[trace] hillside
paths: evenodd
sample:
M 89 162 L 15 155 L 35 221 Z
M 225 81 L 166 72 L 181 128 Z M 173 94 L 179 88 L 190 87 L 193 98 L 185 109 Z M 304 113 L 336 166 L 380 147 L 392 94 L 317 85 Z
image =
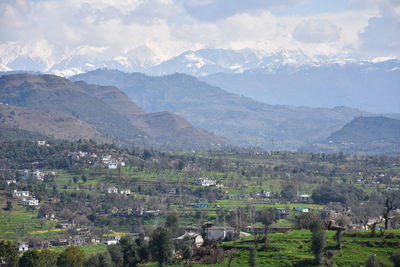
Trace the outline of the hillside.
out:
M 226 145 L 228 141 L 213 135 L 202 129 L 194 127 L 185 119 L 175 114 L 168 112 L 145 113 L 142 109 L 129 99 L 127 95 L 114 86 L 100 86 L 79 81 L 74 83 L 82 88 L 89 94 L 99 99 L 105 103 L 118 113 L 123 116 L 133 125 L 153 141 L 159 144 L 167 145 L 171 149 L 184 149 L 189 147 L 198 149 L 205 146 L 214 147 L 219 145 Z
M 132 100 L 148 112 L 158 112 L 167 110 L 182 116 L 194 125 L 212 132 L 217 135 L 225 137 L 237 144 L 248 146 L 259 146 L 270 149 L 296 149 L 307 142 L 324 139 L 332 133 L 354 118 L 363 114 L 363 112 L 343 107 L 331 109 L 283 106 L 279 105 L 269 105 L 244 97 L 233 94 L 219 88 L 200 81 L 194 77 L 182 74 L 177 74 L 158 77 L 153 77 L 138 73 L 127 73 L 109 70 L 98 70 L 71 77 L 74 81 L 83 80 L 89 83 L 104 85 L 108 86 L 112 85 L 116 86 L 126 93 Z
M 111 141 L 111 139 L 107 138 L 93 126 L 63 113 L 55 112 L 42 111 L 24 108 L 2 104 L 0 107 L 0 126 L 3 127 L 24 130 L 38 133 L 56 139 L 74 140 L 85 139 L 91 139 L 98 142 L 102 142 Z
M 81 82 L 74 83 L 66 79 L 52 75 L 14 74 L 0 77 L 0 102 L 8 104 L 51 113 L 57 112 L 70 115 L 68 118 L 54 126 L 55 120 L 53 116 L 62 116 L 60 114 L 43 117 L 45 113 L 40 114 L 46 122 L 42 125 L 34 116 L 27 117 L 27 113 L 21 118 L 14 118 L 15 121 L 7 123 L 14 124 L 26 120 L 33 125 L 30 130 L 36 125 L 40 125 L 45 129 L 39 128 L 37 132 L 48 134 L 52 136 L 69 139 L 78 136 L 84 139 L 90 139 L 100 131 L 111 138 L 116 139 L 124 143 L 134 143 L 140 145 L 150 145 L 171 147 L 172 146 L 181 149 L 208 149 L 214 147 L 218 144 L 224 145 L 229 143 L 225 140 L 217 137 L 201 129 L 197 129 L 184 119 L 172 113 L 147 114 L 116 87 L 91 85 Z M 86 123 L 80 135 L 76 133 L 74 125 L 79 121 Z M 66 131 L 64 137 L 63 128 L 72 127 L 72 132 Z M 88 123 L 92 126 L 93 135 L 88 129 Z M 67 124 L 68 120 L 73 125 Z M 73 121 L 70 116 L 75 117 Z
M 380 116 L 378 117 L 358 117 L 349 122 L 341 129 L 331 134 L 324 142 L 314 145 L 307 150 L 315 151 L 332 152 L 342 151 L 347 152 L 374 153 L 389 153 L 400 154 L 400 120 Z

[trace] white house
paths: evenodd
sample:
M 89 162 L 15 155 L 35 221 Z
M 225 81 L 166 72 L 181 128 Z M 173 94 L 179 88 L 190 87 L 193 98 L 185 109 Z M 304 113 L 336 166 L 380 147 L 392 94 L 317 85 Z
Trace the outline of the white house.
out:
M 25 191 L 13 190 L 13 197 L 28 197 L 30 196 L 30 192 L 29 191 Z
M 107 164 L 107 168 L 110 169 L 117 169 L 118 165 L 118 164 L 114 162 L 110 162 Z
M 202 236 L 198 233 L 189 232 L 175 239 L 180 240 L 190 239 L 192 243 L 191 242 L 192 246 L 193 246 L 197 248 L 202 246 L 204 244 L 204 240 Z
M 219 241 L 229 239 L 231 240 L 234 239 L 235 233 L 234 229 L 230 227 L 212 227 L 207 229 L 207 239 L 213 241 Z
M 110 159 L 112 158 L 111 155 L 107 154 L 103 154 L 105 155 L 102 155 L 102 159 L 103 163 L 107 163 L 112 160 Z
M 121 238 L 121 236 L 113 236 L 108 239 L 103 241 L 104 244 L 109 245 L 113 245 L 118 244 Z
M 6 180 L 7 185 L 13 184 L 17 184 L 17 182 L 14 178 L 13 180 Z
M 24 252 L 28 250 L 29 250 L 29 246 L 27 242 L 18 242 L 17 245 L 20 252 Z
M 306 194 L 301 194 L 303 195 L 299 195 L 299 201 L 304 202 L 310 202 L 311 200 L 311 199 L 310 195 Z
M 37 206 L 39 205 L 39 201 L 37 199 L 33 198 L 29 198 L 25 199 L 26 198 L 22 199 L 21 204 L 24 206 Z
M 215 186 L 217 184 L 216 180 L 214 180 L 207 178 L 199 177 L 201 178 L 197 178 L 195 182 L 196 185 L 200 185 L 205 187 L 210 186 Z
M 130 195 L 131 193 L 130 189 L 125 189 L 127 190 L 120 190 L 119 193 L 123 195 Z
M 38 140 L 37 143 L 38 146 L 46 146 L 47 142 L 43 140 Z
M 110 194 L 115 194 L 113 193 L 117 194 L 118 192 L 118 188 L 114 186 L 109 188 L 108 188 L 104 190 L 104 192 Z
M 304 213 L 307 213 L 311 210 L 307 207 L 298 207 L 294 209 L 296 210 L 296 211 Z

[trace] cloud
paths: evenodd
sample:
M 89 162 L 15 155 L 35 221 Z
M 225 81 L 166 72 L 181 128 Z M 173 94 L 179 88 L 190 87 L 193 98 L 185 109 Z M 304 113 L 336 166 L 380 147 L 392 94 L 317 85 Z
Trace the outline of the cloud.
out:
M 272 7 L 277 7 L 281 6 L 294 5 L 306 2 L 306 0 L 280 0 L 278 1 L 272 0 L 208 0 L 180 0 L 180 3 L 191 16 L 196 19 L 202 21 L 215 21 L 223 19 L 232 16 L 236 14 L 244 13 L 253 11 L 260 11 L 268 9 Z
M 377 17 L 369 18 L 368 25 L 359 35 L 361 42 L 361 46 L 362 52 L 366 54 L 378 56 L 385 55 L 391 55 L 400 56 L 400 16 L 392 10 L 386 10 L 382 12 L 381 16 Z
M 341 28 L 332 23 L 328 21 L 322 20 L 307 20 L 298 25 L 294 30 L 293 37 L 297 40 L 306 43 L 323 43 L 339 41 L 340 39 Z

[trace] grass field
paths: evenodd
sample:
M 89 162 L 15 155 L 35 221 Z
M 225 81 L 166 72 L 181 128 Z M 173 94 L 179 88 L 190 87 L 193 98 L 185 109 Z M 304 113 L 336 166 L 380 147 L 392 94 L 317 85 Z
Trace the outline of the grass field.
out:
M 58 230 L 51 230 L 55 227 L 55 222 L 47 220 L 37 218 L 38 210 L 28 210 L 24 207 L 18 205 L 14 202 L 12 211 L 5 211 L 2 209 L 0 209 L 0 239 L 10 240 L 17 241 L 25 240 L 28 238 L 34 237 L 45 238 L 58 235 L 61 232 Z

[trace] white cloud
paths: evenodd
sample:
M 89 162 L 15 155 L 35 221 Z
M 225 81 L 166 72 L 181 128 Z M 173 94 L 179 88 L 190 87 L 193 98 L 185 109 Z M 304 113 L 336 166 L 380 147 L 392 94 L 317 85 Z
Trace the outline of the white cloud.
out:
M 372 33 L 372 26 L 375 22 L 375 31 L 383 26 L 370 18 L 380 18 L 376 2 L 383 2 L 387 5 L 399 2 L 392 0 L 368 1 L 373 3 L 366 7 L 358 0 L 350 0 L 356 9 L 338 12 L 300 16 L 276 16 L 267 10 L 270 6 L 283 5 L 295 5 L 308 0 L 286 0 L 282 1 L 262 0 L 152 0 L 57 0 L 2 0 L 0 4 L 0 44 L 14 42 L 32 47 L 48 47 L 44 57 L 51 57 L 55 60 L 62 58 L 82 47 L 105 48 L 101 53 L 111 58 L 122 55 L 138 47 L 148 46 L 160 59 L 166 59 L 189 49 L 193 50 L 208 47 L 235 49 L 255 48 L 273 52 L 285 49 L 302 49 L 311 53 L 337 53 L 350 52 L 360 47 L 362 41 L 365 47 Z M 43 54 L 45 49 L 27 49 L 38 54 Z
M 339 41 L 340 37 L 341 29 L 336 25 L 328 21 L 324 20 L 309 20 L 303 22 L 296 27 L 293 33 L 293 36 L 296 40 L 307 43 L 323 43 Z

